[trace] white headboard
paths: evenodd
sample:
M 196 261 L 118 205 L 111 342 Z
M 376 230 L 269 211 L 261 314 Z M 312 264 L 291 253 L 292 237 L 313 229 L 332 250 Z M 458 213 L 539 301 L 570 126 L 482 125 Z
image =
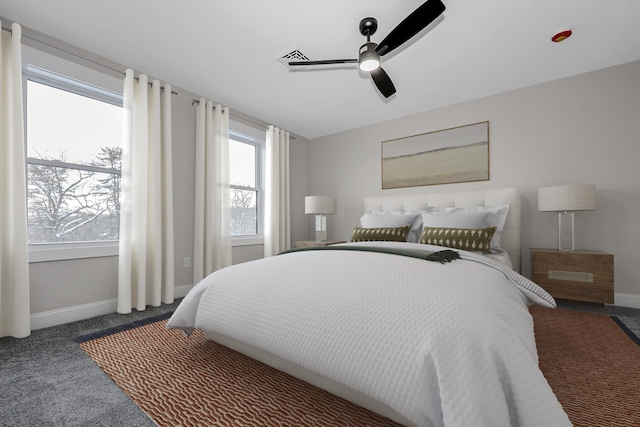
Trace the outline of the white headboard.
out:
M 364 211 L 368 212 L 372 210 L 397 210 L 416 211 L 431 207 L 458 207 L 509 205 L 509 209 L 502 235 L 500 246 L 509 253 L 515 271 L 520 272 L 521 260 L 521 206 L 520 195 L 516 188 L 504 188 L 469 191 L 462 191 L 439 193 L 417 194 L 398 196 L 391 196 L 369 197 L 364 199 Z

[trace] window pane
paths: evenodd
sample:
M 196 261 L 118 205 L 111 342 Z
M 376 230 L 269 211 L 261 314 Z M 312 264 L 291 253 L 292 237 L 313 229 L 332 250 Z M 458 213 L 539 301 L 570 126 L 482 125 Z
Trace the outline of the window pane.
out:
M 120 176 L 115 174 L 90 172 L 74 169 L 28 164 L 28 222 L 29 244 L 80 241 L 115 240 L 119 238 L 120 186 Z
M 236 236 L 257 235 L 257 191 L 243 190 L 232 188 L 230 193 L 231 195 L 231 235 Z
M 120 174 L 116 173 L 95 171 L 94 167 L 121 170 L 122 107 L 89 97 L 27 79 L 27 114 L 28 228 L 29 244 L 86 241 L 115 240 L 119 239 L 120 187 Z M 72 164 L 92 166 L 94 171 L 75 169 Z M 51 165 L 49 161 L 61 161 L 67 164 L 61 166 Z M 33 159 L 40 159 L 46 162 L 39 162 Z
M 229 153 L 230 157 L 230 184 L 238 186 L 256 188 L 256 166 L 255 162 L 256 156 L 256 148 L 254 145 L 236 141 L 230 139 L 230 149 Z
M 28 80 L 27 87 L 27 157 L 43 159 L 60 160 L 71 163 L 93 164 L 102 147 L 120 147 L 122 136 L 122 107 L 111 104 Z

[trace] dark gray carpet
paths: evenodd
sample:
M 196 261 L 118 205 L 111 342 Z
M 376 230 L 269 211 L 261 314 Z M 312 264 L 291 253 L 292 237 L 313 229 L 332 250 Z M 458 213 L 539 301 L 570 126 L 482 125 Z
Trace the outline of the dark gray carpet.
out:
M 128 315 L 111 314 L 55 327 L 33 331 L 30 337 L 24 339 L 0 338 L 0 426 L 97 426 L 142 427 L 155 425 L 78 346 L 73 339 L 79 336 L 104 330 L 175 310 L 179 301 L 172 304 L 149 308 L 142 312 L 135 311 Z M 563 308 L 604 313 L 618 317 L 636 335 L 640 336 L 640 310 L 617 307 L 597 307 L 590 305 L 560 301 L 559 305 Z
M 164 304 L 159 307 L 149 307 L 143 312 L 134 311 L 127 315 L 111 314 L 68 324 L 34 331 L 28 338 L 18 339 L 7 337 L 0 339 L 0 426 L 120 426 L 143 427 L 156 425 L 147 416 L 79 347 L 72 339 L 78 336 L 96 332 L 175 310 L 179 301 L 172 304 Z

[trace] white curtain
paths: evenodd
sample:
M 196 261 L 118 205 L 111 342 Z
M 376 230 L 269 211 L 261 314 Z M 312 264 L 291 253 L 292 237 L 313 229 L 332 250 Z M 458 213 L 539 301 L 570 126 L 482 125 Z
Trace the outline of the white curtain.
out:
M 154 79 L 150 86 L 146 74 L 135 78 L 133 70 L 127 70 L 125 75 L 123 97 L 123 143 L 121 194 L 118 301 L 116 310 L 120 313 L 129 313 L 132 309 L 145 310 L 147 305 L 156 306 L 174 301 L 174 247 L 173 224 L 171 106 L 171 86 L 166 83 L 162 89 L 160 82 Z
M 18 338 L 30 336 L 29 266 L 28 261 L 25 157 L 21 60 L 21 27 L 14 23 L 10 33 L 1 29 L 0 62 L 0 337 L 11 336 Z
M 193 279 L 195 284 L 214 271 L 231 265 L 231 243 L 229 165 L 229 109 L 200 98 L 197 109 L 196 130 L 195 210 Z
M 289 132 L 269 125 L 266 132 L 266 164 L 265 177 L 266 181 L 265 190 L 265 224 L 264 253 L 265 257 L 275 255 L 282 251 L 290 248 L 290 195 L 289 172 Z

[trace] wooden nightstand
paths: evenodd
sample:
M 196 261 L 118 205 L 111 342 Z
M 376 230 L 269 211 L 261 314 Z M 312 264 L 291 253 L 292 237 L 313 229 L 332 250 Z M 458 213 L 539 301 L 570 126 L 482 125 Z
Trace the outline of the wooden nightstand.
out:
M 294 244 L 294 248 L 312 247 L 317 246 L 327 246 L 340 243 L 346 243 L 346 241 L 325 241 L 321 242 L 315 241 L 295 241 Z
M 614 303 L 614 276 L 613 255 L 605 252 L 597 251 L 562 251 L 551 249 L 541 249 L 531 248 L 531 279 L 548 292 L 555 298 L 600 303 Z

